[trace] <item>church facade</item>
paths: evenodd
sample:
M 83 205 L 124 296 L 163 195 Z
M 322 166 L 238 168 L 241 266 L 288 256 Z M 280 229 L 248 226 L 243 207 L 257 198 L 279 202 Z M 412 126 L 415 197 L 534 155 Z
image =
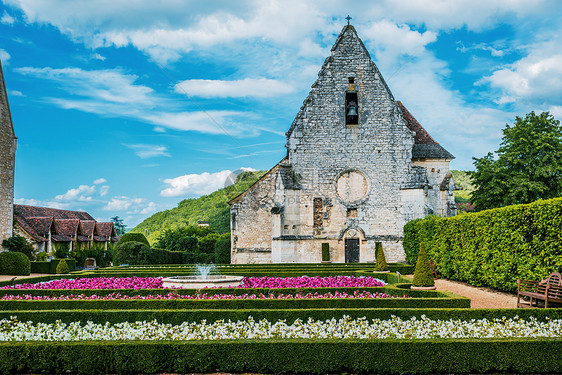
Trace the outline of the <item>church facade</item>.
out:
M 6 88 L 5 86 L 1 63 L 0 61 L 0 251 L 1 249 L 1 244 L 3 240 L 12 236 L 13 220 L 14 175 L 15 165 L 15 155 L 17 144 L 17 139 L 15 135 L 10 112 Z
M 347 25 L 342 30 L 301 108 L 287 133 L 286 156 L 250 188 L 229 202 L 231 207 L 231 263 L 275 263 L 298 262 L 318 263 L 322 261 L 322 247 L 329 247 L 330 262 L 373 262 L 375 255 L 375 242 L 382 242 L 386 258 L 390 263 L 406 259 L 402 248 L 403 226 L 407 221 L 429 215 L 452 216 L 456 214 L 454 199 L 454 184 L 448 165 L 454 157 L 431 137 L 400 101 L 396 101 L 353 26 Z

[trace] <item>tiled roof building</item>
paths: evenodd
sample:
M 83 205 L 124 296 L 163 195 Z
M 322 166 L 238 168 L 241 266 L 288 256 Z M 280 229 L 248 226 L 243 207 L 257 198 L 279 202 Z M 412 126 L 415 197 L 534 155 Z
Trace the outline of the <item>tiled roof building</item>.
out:
M 112 222 L 97 222 L 88 212 L 55 209 L 51 208 L 22 205 L 14 205 L 14 234 L 23 236 L 39 250 L 51 253 L 54 249 L 57 243 L 68 243 L 69 249 L 83 249 L 98 246 L 108 249 L 112 243 L 118 239 Z

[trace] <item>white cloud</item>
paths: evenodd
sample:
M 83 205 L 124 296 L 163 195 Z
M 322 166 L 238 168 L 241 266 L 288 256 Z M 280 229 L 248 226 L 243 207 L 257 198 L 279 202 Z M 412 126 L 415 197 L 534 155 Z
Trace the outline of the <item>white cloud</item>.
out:
M 15 204 L 34 206 L 45 207 L 60 209 L 67 209 L 71 208 L 69 203 L 57 202 L 49 200 L 42 200 L 22 198 L 15 198 L 14 201 Z
M 104 197 L 103 196 L 107 195 L 108 192 L 110 187 L 108 185 L 104 185 L 100 187 L 99 193 L 100 197 Z
M 16 90 L 8 90 L 8 91 L 9 96 L 13 96 L 22 97 L 25 95 L 20 91 Z
M 66 193 L 59 195 L 55 196 L 55 200 L 60 201 L 91 201 L 92 199 L 91 195 L 93 195 L 96 190 L 94 186 L 81 185 L 77 188 L 69 189 Z
M 160 192 L 163 197 L 169 197 L 191 195 L 201 195 L 210 193 L 224 187 L 227 180 L 232 173 L 230 170 L 223 170 L 223 171 L 212 173 L 205 172 L 201 174 L 188 174 L 181 176 L 163 180 L 169 186 Z
M 139 144 L 122 144 L 131 149 L 135 150 L 135 154 L 142 159 L 157 157 L 164 156 L 168 157 L 172 156 L 168 152 L 167 147 L 161 145 Z
M 138 214 L 147 215 L 156 212 L 158 208 L 156 204 L 144 198 L 121 196 L 116 196 L 111 199 L 105 206 L 102 210 L 109 211 L 120 211 L 129 214 L 140 215 Z
M 99 178 L 93 181 L 93 183 L 97 185 L 98 184 L 102 184 L 107 182 L 108 181 L 104 178 Z
M 11 58 L 10 54 L 5 50 L 0 48 L 0 61 L 1 61 L 3 65 L 7 65 L 8 60 Z
M 15 22 L 15 18 L 13 17 L 5 11 L 4 12 L 1 18 L 0 19 L 0 23 L 9 25 L 13 25 Z
M 106 59 L 107 58 L 98 53 L 95 53 L 91 55 L 91 59 L 92 58 L 96 60 L 105 61 Z
M 207 98 L 245 97 L 268 97 L 287 94 L 295 91 L 291 86 L 285 83 L 275 80 L 263 78 L 257 79 L 245 78 L 247 79 L 229 81 L 219 80 L 208 80 L 198 79 L 181 81 L 174 86 L 174 90 L 179 93 L 185 93 L 190 96 L 195 96 Z

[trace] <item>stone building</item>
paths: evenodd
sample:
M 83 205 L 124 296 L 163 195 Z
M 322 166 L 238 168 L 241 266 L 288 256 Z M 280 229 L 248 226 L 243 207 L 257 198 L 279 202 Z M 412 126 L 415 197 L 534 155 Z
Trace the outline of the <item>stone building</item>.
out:
M 17 144 L 17 139 L 15 135 L 10 112 L 6 88 L 5 86 L 1 63 L 0 61 L 0 251 L 2 241 L 12 236 L 13 216 L 14 180 L 15 160 L 15 155 Z
M 14 235 L 22 236 L 40 252 L 53 253 L 58 246 L 63 246 L 69 250 L 82 249 L 97 247 L 106 250 L 112 246 L 118 239 L 112 222 L 97 222 L 88 212 L 56 209 L 52 208 L 21 205 L 14 205 Z
M 322 243 L 328 243 L 332 262 L 374 262 L 375 242 L 382 242 L 387 261 L 403 261 L 405 257 L 402 245 L 403 226 L 407 221 L 431 214 L 451 216 L 456 214 L 453 179 L 449 171 L 449 163 L 454 157 L 434 140 L 400 102 L 396 101 L 353 26 L 347 25 L 342 30 L 301 108 L 287 133 L 287 155 L 249 189 L 231 201 L 232 263 L 321 262 Z

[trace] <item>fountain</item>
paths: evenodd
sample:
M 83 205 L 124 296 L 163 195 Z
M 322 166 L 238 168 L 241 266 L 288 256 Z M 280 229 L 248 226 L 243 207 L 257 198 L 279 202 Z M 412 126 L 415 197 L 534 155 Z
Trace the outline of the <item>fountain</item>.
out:
M 196 275 L 190 276 L 177 276 L 165 278 L 163 280 L 163 288 L 169 288 L 171 287 L 189 289 L 197 289 L 217 287 L 235 287 L 240 285 L 243 278 L 243 276 L 220 275 L 215 265 L 211 263 L 212 264 L 196 264 Z

